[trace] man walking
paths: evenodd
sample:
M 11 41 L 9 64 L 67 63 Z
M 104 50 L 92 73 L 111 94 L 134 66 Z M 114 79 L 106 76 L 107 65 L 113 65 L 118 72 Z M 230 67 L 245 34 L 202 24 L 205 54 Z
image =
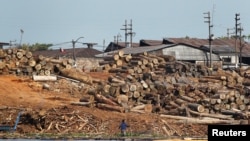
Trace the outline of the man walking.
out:
M 126 131 L 127 127 L 129 127 L 126 123 L 124 119 L 123 119 L 119 127 L 119 128 L 121 131 L 121 135 L 124 136 L 126 135 Z

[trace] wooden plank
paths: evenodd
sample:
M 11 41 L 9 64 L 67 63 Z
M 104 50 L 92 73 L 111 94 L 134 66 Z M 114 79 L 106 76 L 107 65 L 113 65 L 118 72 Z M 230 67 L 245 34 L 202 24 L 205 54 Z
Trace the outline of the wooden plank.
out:
M 44 76 L 38 75 L 34 75 L 32 76 L 34 81 L 57 81 L 57 76 Z

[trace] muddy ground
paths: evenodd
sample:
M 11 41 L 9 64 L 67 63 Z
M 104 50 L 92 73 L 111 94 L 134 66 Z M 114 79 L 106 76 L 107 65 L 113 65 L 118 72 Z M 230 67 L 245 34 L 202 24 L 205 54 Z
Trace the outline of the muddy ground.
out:
M 115 138 L 120 137 L 119 125 L 122 119 L 125 119 L 130 126 L 128 130 L 128 136 L 132 137 L 151 138 L 174 138 L 197 137 L 206 138 L 207 130 L 207 125 L 189 124 L 176 123 L 174 120 L 162 118 L 156 113 L 149 113 L 145 114 L 128 112 L 124 113 L 100 109 L 92 107 L 72 105 L 71 102 L 77 102 L 82 96 L 86 94 L 86 84 L 73 82 L 65 79 L 58 79 L 57 81 L 49 82 L 34 82 L 31 76 L 0 75 L 0 125 L 14 125 L 18 112 L 23 111 L 16 130 L 13 133 L 0 131 L 0 138 L 9 138 L 13 137 L 18 138 L 37 138 L 41 137 L 48 138 L 51 136 L 53 138 L 61 136 L 65 137 L 67 135 L 72 136 L 69 138 L 89 138 Z M 92 77 L 105 80 L 110 75 L 107 73 L 96 73 L 89 73 Z M 167 135 L 163 128 L 167 128 L 171 136 Z M 165 125 L 167 121 L 168 126 Z

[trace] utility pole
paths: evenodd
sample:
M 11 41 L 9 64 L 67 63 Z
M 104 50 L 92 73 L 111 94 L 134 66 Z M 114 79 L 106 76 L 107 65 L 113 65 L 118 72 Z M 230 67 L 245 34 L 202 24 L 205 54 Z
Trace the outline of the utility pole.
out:
M 104 56 L 105 44 L 105 39 L 103 39 L 103 58 Z
M 127 42 L 127 38 L 128 32 L 127 34 L 128 30 L 127 25 L 128 27 L 127 22 L 127 20 L 125 20 L 125 24 L 122 26 L 126 27 L 120 30 L 125 30 L 125 47 L 128 47 Z
M 9 45 L 11 49 L 12 46 L 14 41 L 15 42 L 17 41 L 15 40 L 11 41 L 13 40 L 10 40 L 10 44 Z
M 240 36 L 239 34 L 240 42 L 240 62 L 239 60 L 240 64 L 240 69 L 242 66 L 242 51 L 243 47 L 242 42 L 242 33 L 243 29 L 240 24 L 239 32 Z
M 114 40 L 112 44 L 112 49 L 110 50 L 114 52 L 114 45 L 116 41 L 116 36 L 114 36 Z
M 211 34 L 211 27 L 213 27 L 213 25 L 211 25 L 211 21 L 210 12 L 205 12 L 207 13 L 203 13 L 207 15 L 207 16 L 203 18 L 208 19 L 204 22 L 207 23 L 208 23 L 209 35 L 208 39 L 209 43 L 210 55 L 210 62 L 209 66 L 211 70 L 212 68 L 212 45 L 211 47 L 212 38 L 213 34 Z
M 238 34 L 237 36 L 239 25 L 241 25 L 237 22 L 241 19 L 239 18 L 240 14 L 238 13 L 236 13 L 235 16 L 235 67 L 237 68 L 238 59 L 237 58 L 237 42 Z
M 117 48 L 116 49 L 118 50 L 119 43 L 121 36 L 120 34 L 117 34 L 116 39 Z
M 234 34 L 235 33 L 231 33 L 230 30 L 234 30 L 234 28 L 227 28 L 227 35 L 228 39 L 230 39 L 230 35 Z
M 117 46 L 118 44 L 121 39 L 119 38 L 123 37 L 118 33 L 116 37 L 116 40 Z
M 21 49 L 22 44 L 21 46 L 22 42 L 22 39 L 24 31 L 21 29 L 20 30 L 21 34 L 19 46 Z
M 79 39 L 83 38 L 85 37 L 79 37 L 78 39 L 74 40 L 72 39 L 73 53 L 74 67 L 76 65 L 76 61 L 75 48 L 75 43 L 77 43 Z
M 133 31 L 132 25 L 132 21 L 131 19 L 129 26 L 130 26 L 129 31 L 131 32 L 127 33 L 130 35 L 130 47 L 132 47 L 132 33 L 133 35 L 132 29 Z
M 132 22 L 132 18 L 129 25 L 128 23 L 127 25 L 127 20 L 125 20 L 125 25 L 122 25 L 126 27 L 125 28 L 120 30 L 125 30 L 125 47 L 128 47 L 127 36 L 129 35 L 130 37 L 130 46 L 129 47 L 132 47 L 132 39 L 135 34 L 136 33 L 131 30 L 133 30 L 132 25 L 133 27 Z

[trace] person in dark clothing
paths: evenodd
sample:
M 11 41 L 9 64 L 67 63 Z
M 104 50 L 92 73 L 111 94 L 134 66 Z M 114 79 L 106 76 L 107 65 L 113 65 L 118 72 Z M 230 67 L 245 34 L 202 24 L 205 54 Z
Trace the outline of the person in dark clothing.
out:
M 126 130 L 128 126 L 129 128 L 129 125 L 127 125 L 124 119 L 123 119 L 119 127 L 119 128 L 121 131 L 121 135 L 124 136 L 126 135 Z

